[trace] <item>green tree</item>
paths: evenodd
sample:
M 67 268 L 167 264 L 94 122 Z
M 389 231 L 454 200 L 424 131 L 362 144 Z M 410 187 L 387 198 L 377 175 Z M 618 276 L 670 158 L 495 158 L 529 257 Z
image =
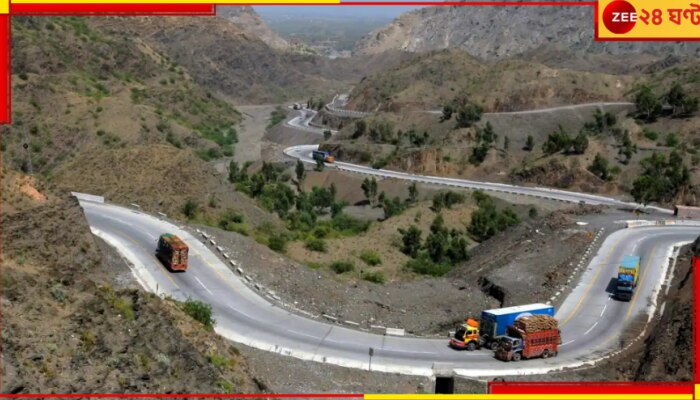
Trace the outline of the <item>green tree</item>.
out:
M 452 105 L 448 104 L 443 107 L 442 114 L 440 121 L 443 122 L 451 119 L 453 112 L 453 110 Z
M 405 254 L 411 257 L 415 258 L 418 254 L 422 246 L 422 232 L 419 228 L 412 224 L 408 229 L 403 229 L 399 228 L 398 230 L 402 237 L 402 246 L 401 251 Z
M 480 138 L 482 143 L 489 145 L 493 144 L 495 142 L 496 136 L 494 129 L 490 122 L 487 122 L 484 128 L 481 132 Z
M 505 136 L 504 137 L 503 149 L 507 152 L 509 149 L 510 141 L 509 137 Z
M 584 132 L 580 132 L 574 139 L 572 143 L 573 153 L 578 154 L 584 154 L 589 144 L 588 137 Z
M 229 164 L 229 173 L 228 178 L 229 182 L 234 183 L 238 181 L 241 175 L 241 172 L 237 162 L 236 162 L 232 160 Z
M 684 164 L 681 154 L 674 150 L 669 156 L 668 161 L 662 153 L 655 153 L 651 156 L 642 160 L 641 164 L 643 171 L 641 175 L 633 182 L 632 194 L 636 201 L 645 204 L 652 202 L 671 201 L 678 193 L 682 188 L 690 183 L 690 174 L 688 169 Z
M 315 171 L 321 172 L 324 170 L 325 166 L 325 162 L 319 159 L 314 160 L 316 161 Z
M 326 209 L 331 207 L 334 201 L 331 191 L 325 188 L 314 186 L 309 196 L 309 201 L 316 211 L 318 213 L 322 212 Z
M 637 113 L 637 118 L 641 119 L 647 122 L 654 122 L 662 112 L 662 105 L 659 99 L 648 86 L 642 86 L 637 92 L 635 98 L 635 102 Z
M 324 130 L 323 134 L 324 136 L 324 140 L 327 141 L 332 137 L 332 131 L 330 130 Z
M 457 123 L 456 128 L 464 128 L 469 127 L 480 120 L 482 116 L 483 112 L 483 108 L 476 104 L 469 102 L 463 106 L 458 109 L 456 119 Z
M 620 161 L 624 164 L 628 164 L 631 159 L 633 154 L 637 152 L 637 145 L 632 142 L 629 132 L 625 130 L 622 136 L 621 142 L 620 146 L 618 150 L 618 155 L 625 157 Z
M 416 202 L 419 194 L 416 182 L 412 182 L 408 189 L 409 193 L 408 202 L 412 204 Z
M 183 206 L 182 209 L 183 214 L 189 219 L 191 219 L 195 218 L 199 211 L 199 203 L 192 199 L 188 199 Z
M 297 181 L 301 184 L 306 176 L 306 172 L 304 164 L 300 159 L 297 159 L 295 170 Z
M 534 139 L 532 135 L 528 135 L 526 141 L 525 150 L 528 151 L 532 151 L 534 148 Z
M 688 95 L 679 83 L 675 83 L 670 89 L 665 98 L 665 99 L 672 108 L 671 116 L 676 118 L 689 117 L 698 111 L 698 98 Z
M 608 160 L 599 153 L 597 153 L 592 163 L 588 168 L 589 171 L 600 178 L 604 180 L 609 180 L 610 177 L 608 165 Z
M 374 205 L 377 194 L 378 187 L 376 179 L 374 177 L 370 178 L 365 178 L 361 186 L 366 199 L 369 201 L 370 205 Z
M 558 131 L 548 135 L 548 140 L 542 145 L 543 153 L 550 155 L 556 153 L 560 151 L 568 151 L 572 143 L 571 138 L 560 124 Z
M 367 128 L 367 124 L 366 121 L 362 120 L 357 120 L 355 123 L 355 129 L 353 135 L 352 133 L 352 138 L 356 139 L 362 136 L 366 133 Z

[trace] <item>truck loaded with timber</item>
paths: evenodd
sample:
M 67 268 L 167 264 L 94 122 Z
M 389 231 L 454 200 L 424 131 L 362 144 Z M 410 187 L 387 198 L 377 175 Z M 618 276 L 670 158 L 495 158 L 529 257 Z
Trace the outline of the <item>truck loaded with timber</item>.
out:
M 522 359 L 537 358 L 548 358 L 552 356 L 556 356 L 558 352 L 558 346 L 561 342 L 561 336 L 557 320 L 548 315 L 534 315 L 517 318 L 513 325 L 508 327 L 506 336 L 500 338 L 500 345 L 498 349 L 495 353 L 496 358 L 503 361 L 518 361 Z
M 188 257 L 188 246 L 177 236 L 166 232 L 159 237 L 156 252 L 157 257 L 170 271 L 184 271 L 187 269 Z

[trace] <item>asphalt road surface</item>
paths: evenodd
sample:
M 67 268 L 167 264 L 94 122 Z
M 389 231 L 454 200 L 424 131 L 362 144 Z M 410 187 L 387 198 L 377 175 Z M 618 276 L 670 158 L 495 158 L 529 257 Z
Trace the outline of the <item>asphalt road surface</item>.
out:
M 619 339 L 630 321 L 650 310 L 655 293 L 661 289 L 667 275 L 668 257 L 673 246 L 694 240 L 698 235 L 700 228 L 684 226 L 644 227 L 619 230 L 608 237 L 584 273 L 579 284 L 566 299 L 556 315 L 562 327 L 562 346 L 558 357 L 506 363 L 494 359 L 491 351 L 460 352 L 447 348 L 447 340 L 379 335 L 293 314 L 271 303 L 244 283 L 242 278 L 217 255 L 187 231 L 165 221 L 132 209 L 103 203 L 81 200 L 81 204 L 93 232 L 118 250 L 128 260 L 137 279 L 147 290 L 182 300 L 189 298 L 198 299 L 212 305 L 217 323 L 216 331 L 231 340 L 257 348 L 305 359 L 370 370 L 370 348 L 372 351 L 371 370 L 431 376 L 435 364 L 447 365 L 461 375 L 482 376 L 539 373 L 597 359 L 619 347 Z M 642 259 L 640 283 L 634 298 L 629 302 L 619 302 L 611 299 L 607 290 L 609 282 L 616 274 L 618 263 L 624 255 L 639 255 Z M 189 269 L 181 273 L 169 273 L 154 256 L 157 238 L 165 231 L 179 235 L 190 247 Z
M 671 273 L 669 261 L 676 246 L 693 241 L 700 233 L 700 226 L 671 225 L 628 228 L 619 230 L 608 236 L 556 314 L 562 330 L 562 343 L 558 357 L 506 363 L 494 359 L 492 351 L 456 351 L 447 347 L 448 340 L 375 334 L 295 314 L 273 304 L 248 285 L 227 259 L 211 250 L 201 242 L 204 238 L 156 217 L 131 209 L 105 203 L 88 196 L 78 196 L 93 233 L 117 249 L 130 264 L 135 277 L 146 290 L 182 300 L 189 298 L 198 299 L 212 305 L 217 323 L 215 331 L 231 340 L 256 348 L 304 359 L 363 369 L 419 375 L 432 375 L 435 367 L 453 369 L 457 374 L 469 376 L 496 376 L 541 373 L 599 360 L 624 347 L 623 335 L 631 322 L 639 318 L 649 318 L 656 308 L 657 295 L 664 289 Z M 353 172 L 460 187 L 499 191 L 571 202 L 635 207 L 639 205 L 601 196 L 543 188 L 533 188 L 409 174 L 338 162 L 333 167 Z M 154 256 L 158 236 L 166 231 L 178 235 L 190 246 L 189 269 L 181 273 L 169 273 Z M 634 297 L 629 303 L 611 299 L 611 281 L 616 275 L 618 264 L 625 254 L 641 256 L 641 275 Z M 285 154 L 311 163 L 310 153 L 317 145 L 288 147 Z M 287 122 L 291 126 L 320 131 L 307 124 L 314 115 L 303 109 L 302 114 Z M 533 302 L 544 302 L 548 299 L 533 299 Z

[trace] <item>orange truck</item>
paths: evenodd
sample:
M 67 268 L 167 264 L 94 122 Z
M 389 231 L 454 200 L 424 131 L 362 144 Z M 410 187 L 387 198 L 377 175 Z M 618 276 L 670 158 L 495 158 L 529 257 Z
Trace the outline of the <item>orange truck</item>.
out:
M 473 351 L 479 347 L 479 324 L 476 320 L 469 318 L 466 323 L 460 326 L 456 329 L 454 337 L 450 341 L 450 347 L 461 350 L 461 349 L 465 349 L 469 351 Z
M 166 232 L 159 237 L 156 253 L 157 258 L 171 271 L 185 271 L 188 266 L 188 246 L 177 236 Z

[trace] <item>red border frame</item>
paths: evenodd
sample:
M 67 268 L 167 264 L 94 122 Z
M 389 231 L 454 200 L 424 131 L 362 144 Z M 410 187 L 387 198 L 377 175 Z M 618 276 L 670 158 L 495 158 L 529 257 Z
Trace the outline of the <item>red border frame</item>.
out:
M 216 15 L 216 5 L 212 4 L 15 4 L 10 6 L 10 15 L 0 15 L 0 34 L 5 33 L 5 40 L 0 40 L 0 74 L 6 77 L 0 84 L 0 93 L 4 93 L 0 98 L 0 124 L 11 124 L 11 16 L 211 16 Z M 696 345 L 697 341 L 696 321 L 698 317 L 698 307 L 694 296 L 700 279 L 694 271 L 700 266 L 700 257 L 693 257 L 692 263 L 693 273 L 693 323 L 692 382 L 497 382 L 488 382 L 488 392 L 494 394 L 685 394 L 694 393 L 694 384 L 700 380 L 700 376 L 696 368 L 696 357 L 700 357 L 700 348 Z M 313 6 L 327 5 L 332 6 L 412 5 L 435 6 L 575 6 L 594 7 L 595 12 L 594 27 L 596 41 L 700 41 L 700 38 L 657 38 L 645 39 L 637 38 L 627 39 L 623 38 L 603 39 L 598 38 L 598 3 L 594 1 L 581 2 L 565 1 L 527 1 L 518 3 L 510 1 L 482 1 L 460 2 L 419 1 L 413 2 L 360 1 L 356 2 L 336 4 L 290 3 L 284 5 Z M 0 398 L 188 398 L 192 397 L 207 398 L 362 398 L 363 394 L 179 394 L 120 394 L 97 393 L 93 394 L 0 394 Z M 271 5 L 262 3 L 251 2 L 234 5 Z M 3 345 L 0 341 L 0 353 Z M 217 3 L 224 6 L 228 3 Z

